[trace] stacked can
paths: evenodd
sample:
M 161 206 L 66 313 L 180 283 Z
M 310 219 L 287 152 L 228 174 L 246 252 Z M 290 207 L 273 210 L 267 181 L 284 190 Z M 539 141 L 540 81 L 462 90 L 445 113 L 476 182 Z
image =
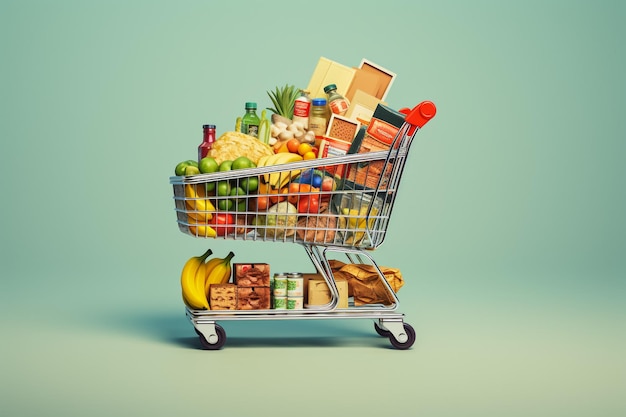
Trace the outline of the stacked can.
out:
M 277 310 L 287 310 L 287 274 L 283 273 L 276 273 L 273 277 L 272 293 L 273 297 L 273 308 Z
M 304 287 L 304 279 L 302 273 L 295 272 L 287 274 L 287 309 L 290 310 L 303 309 Z

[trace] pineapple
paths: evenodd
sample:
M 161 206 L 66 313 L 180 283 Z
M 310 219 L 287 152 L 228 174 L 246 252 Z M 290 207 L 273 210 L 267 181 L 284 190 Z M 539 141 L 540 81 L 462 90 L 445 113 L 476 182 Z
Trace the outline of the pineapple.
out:
M 267 92 L 274 106 L 275 107 L 266 109 L 273 112 L 272 118 L 272 122 L 276 124 L 276 121 L 281 120 L 287 124 L 291 124 L 295 101 L 299 94 L 299 89 L 292 85 L 286 85 L 283 87 L 276 87 L 274 91 L 269 91 Z

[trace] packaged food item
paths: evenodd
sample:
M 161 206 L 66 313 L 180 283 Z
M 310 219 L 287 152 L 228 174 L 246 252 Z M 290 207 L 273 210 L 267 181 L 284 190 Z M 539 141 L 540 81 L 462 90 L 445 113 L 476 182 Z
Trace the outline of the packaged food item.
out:
M 260 120 L 256 112 L 257 108 L 257 102 L 245 102 L 245 113 L 242 118 L 241 123 L 241 132 L 257 138 L 258 138 L 258 132 Z
M 273 148 L 254 137 L 241 132 L 231 131 L 222 133 L 216 140 L 207 154 L 214 158 L 219 165 L 225 160 L 229 160 L 233 161 L 240 156 L 245 156 L 251 160 L 256 164 L 261 156 L 270 155 L 274 155 Z
M 341 115 L 341 116 L 345 115 L 349 107 L 349 101 L 343 96 L 337 92 L 337 86 L 334 84 L 330 84 L 324 87 L 324 91 L 327 95 L 328 99 L 327 100 L 330 111 L 334 114 Z
M 309 119 L 311 107 L 311 100 L 309 96 L 309 92 L 306 90 L 300 90 L 300 96 L 295 100 L 294 104 L 294 108 L 292 121 L 301 123 L 305 130 L 308 129 L 309 123 Z
M 325 134 L 327 129 L 329 117 L 330 117 L 327 105 L 327 100 L 324 98 L 314 98 L 312 102 L 309 120 L 309 129 L 315 133 L 316 140 L 321 140 Z
M 241 263 L 235 263 L 233 266 L 235 284 L 240 287 L 270 287 L 270 265 L 266 263 L 249 264 Z
M 302 297 L 304 294 L 304 279 L 302 273 L 289 273 L 287 276 L 287 295 L 289 298 L 294 297 Z
M 319 275 L 310 277 L 307 281 L 307 298 L 305 308 L 312 308 L 315 306 L 325 305 L 331 301 L 331 292 L 324 278 L 318 274 Z M 348 308 L 348 281 L 342 277 L 335 277 L 335 281 L 339 294 L 339 298 L 337 308 Z
M 267 287 L 237 287 L 237 310 L 251 310 L 270 309 L 271 296 L 269 286 Z
M 275 273 L 273 280 L 273 295 L 276 297 L 287 297 L 287 274 L 283 273 Z
M 285 296 L 274 296 L 273 299 L 273 308 L 276 310 L 286 310 L 287 308 L 287 297 Z
M 304 304 L 303 301 L 303 296 L 298 296 L 300 297 L 287 297 L 287 310 L 294 310 L 303 309 Z
M 198 162 L 208 155 L 208 153 L 216 139 L 216 125 L 206 124 L 208 125 L 203 125 L 203 139 L 202 143 L 198 147 Z
M 209 304 L 212 310 L 233 310 L 237 309 L 237 285 L 228 283 L 226 284 L 211 284 L 209 291 Z

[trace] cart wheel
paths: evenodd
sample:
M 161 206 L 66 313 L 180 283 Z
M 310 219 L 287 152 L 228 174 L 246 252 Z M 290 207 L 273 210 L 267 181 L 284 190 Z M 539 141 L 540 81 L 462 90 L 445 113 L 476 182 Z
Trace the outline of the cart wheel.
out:
M 415 331 L 411 325 L 404 323 L 403 326 L 408 338 L 405 342 L 398 342 L 391 334 L 389 337 L 391 343 L 396 349 L 405 350 L 410 348 L 414 343 L 416 339 L 416 335 Z
M 213 344 L 208 341 L 200 332 L 196 330 L 199 336 L 200 342 L 203 349 L 208 350 L 218 350 L 222 348 L 225 344 L 226 340 L 226 334 L 224 329 L 219 325 L 215 323 L 215 330 L 217 334 L 217 341 Z
M 382 328 L 375 322 L 374 325 L 376 333 L 382 337 L 389 338 L 392 336 L 391 332 L 387 330 Z

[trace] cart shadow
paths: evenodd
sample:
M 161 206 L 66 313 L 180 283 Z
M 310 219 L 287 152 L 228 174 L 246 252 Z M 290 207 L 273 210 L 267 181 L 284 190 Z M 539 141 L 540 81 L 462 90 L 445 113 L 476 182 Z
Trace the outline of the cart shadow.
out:
M 267 347 L 279 348 L 302 347 L 335 347 L 368 345 L 373 346 L 379 345 L 385 346 L 389 345 L 388 340 L 377 335 L 372 327 L 365 325 L 361 320 L 348 323 L 344 320 L 310 320 L 264 321 L 257 320 L 253 321 L 226 321 L 220 323 L 227 333 L 226 346 L 242 348 Z M 169 312 L 129 312 L 123 313 L 118 311 L 104 316 L 92 317 L 90 321 L 90 327 L 97 326 L 104 330 L 132 334 L 153 341 L 170 344 L 183 348 L 202 349 L 199 339 L 193 326 L 184 314 Z

